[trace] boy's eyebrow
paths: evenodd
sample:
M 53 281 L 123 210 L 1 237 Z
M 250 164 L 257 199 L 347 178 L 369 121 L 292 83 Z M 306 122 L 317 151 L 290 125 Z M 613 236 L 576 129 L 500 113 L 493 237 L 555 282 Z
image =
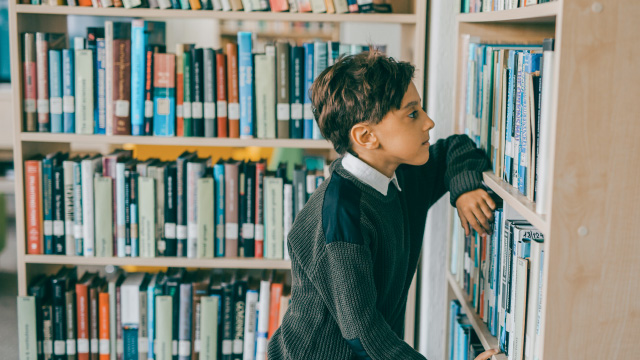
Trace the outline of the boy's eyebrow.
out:
M 417 100 L 413 100 L 415 101 L 412 101 L 406 104 L 402 109 L 404 109 L 419 105 L 421 103 Z

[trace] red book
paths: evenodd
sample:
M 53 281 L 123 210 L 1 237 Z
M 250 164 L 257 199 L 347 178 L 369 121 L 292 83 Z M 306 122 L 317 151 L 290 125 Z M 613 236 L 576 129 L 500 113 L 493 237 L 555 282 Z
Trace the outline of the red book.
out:
M 268 339 L 270 339 L 279 326 L 279 319 L 280 305 L 283 289 L 283 283 L 271 283 L 270 303 L 269 320 Z
M 298 7 L 299 12 L 311 12 L 312 10 L 311 4 L 310 0 L 298 0 L 298 4 L 299 8 Z
M 239 93 L 238 62 L 237 47 L 236 43 L 227 43 L 227 55 L 228 59 L 227 64 L 227 75 L 228 97 L 228 120 L 229 124 L 228 129 L 230 138 L 239 138 L 240 130 L 239 120 L 240 118 Z
M 130 115 L 131 85 L 131 41 L 128 39 L 113 39 L 113 46 L 113 112 L 114 116 L 113 131 L 113 135 L 131 135 L 131 119 Z
M 38 131 L 43 132 L 50 132 L 49 104 L 49 86 L 48 63 L 48 51 L 49 47 L 48 42 L 48 34 L 44 33 L 36 33 L 36 57 L 37 79 L 37 101 L 38 123 Z
M 96 274 L 87 272 L 83 276 L 76 285 L 76 292 L 77 328 L 77 352 L 78 360 L 90 360 L 90 308 L 89 289 L 95 278 Z
M 288 0 L 269 0 L 270 5 L 272 13 L 273 12 L 279 12 L 288 11 L 289 9 L 289 5 Z
M 35 35 L 32 33 L 24 33 L 24 67 L 23 71 L 24 79 L 24 101 L 23 106 L 25 115 L 25 130 L 28 132 L 37 132 L 37 109 L 36 105 L 37 101 L 37 81 L 36 56 Z
M 109 296 L 108 292 L 100 292 L 99 295 L 99 356 L 100 360 L 110 360 L 110 335 L 109 308 Z
M 256 163 L 256 177 L 255 184 L 256 184 L 255 199 L 255 258 L 264 258 L 264 204 L 263 187 L 264 177 L 266 170 L 266 161 L 261 161 Z
M 227 70 L 226 61 L 226 55 L 221 52 L 216 54 L 216 72 L 217 102 L 217 121 L 218 127 L 217 131 L 218 137 L 224 138 L 228 137 L 227 110 L 227 81 L 226 74 Z
M 184 69 L 184 44 L 177 44 L 176 51 L 176 57 L 175 61 L 176 65 L 176 76 L 175 80 L 176 96 L 176 135 L 180 137 L 184 136 L 184 119 L 183 114 L 184 92 L 184 77 L 183 73 Z
M 42 254 L 43 244 L 43 223 L 42 200 L 42 165 L 41 160 L 29 160 L 25 162 L 25 188 L 26 212 L 27 216 L 26 220 L 27 226 L 27 254 Z

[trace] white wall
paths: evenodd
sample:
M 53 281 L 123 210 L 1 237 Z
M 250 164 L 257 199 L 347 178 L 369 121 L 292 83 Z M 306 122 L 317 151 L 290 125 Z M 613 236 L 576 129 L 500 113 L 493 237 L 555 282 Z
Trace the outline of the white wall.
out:
M 446 249 L 450 209 L 448 194 L 430 209 L 428 214 L 421 263 L 420 290 L 419 351 L 429 359 L 442 359 L 444 349 L 446 312 L 447 307 L 446 298 Z M 453 133 L 453 96 L 455 53 L 455 16 L 458 6 L 458 1 L 444 0 L 431 0 L 429 4 L 428 44 L 427 101 L 427 112 L 436 124 L 430 135 L 432 139 L 445 138 Z

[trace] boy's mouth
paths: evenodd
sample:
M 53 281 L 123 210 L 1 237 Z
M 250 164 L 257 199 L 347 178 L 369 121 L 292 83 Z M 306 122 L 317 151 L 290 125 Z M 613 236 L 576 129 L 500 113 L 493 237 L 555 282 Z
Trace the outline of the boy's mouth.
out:
M 427 140 L 423 142 L 422 145 L 429 145 L 429 140 Z

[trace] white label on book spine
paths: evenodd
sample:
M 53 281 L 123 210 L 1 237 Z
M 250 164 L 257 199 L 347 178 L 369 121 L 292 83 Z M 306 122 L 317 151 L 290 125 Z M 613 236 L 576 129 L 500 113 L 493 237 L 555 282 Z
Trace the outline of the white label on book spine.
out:
M 75 113 L 75 100 L 74 96 L 64 96 L 63 99 L 63 111 L 66 113 Z
M 148 118 L 152 118 L 154 114 L 154 105 L 153 101 L 149 100 L 146 100 L 145 103 L 145 117 Z
M 307 193 L 313 193 L 313 192 L 315 189 L 315 175 L 307 175 L 306 179 L 307 183 L 306 185 Z
M 52 236 L 53 234 L 53 221 L 49 220 L 45 220 L 44 223 L 44 235 L 47 236 Z
M 76 340 L 74 339 L 70 339 L 66 340 L 67 351 L 67 355 L 75 355 L 76 353 Z
M 217 116 L 220 117 L 227 117 L 227 102 L 225 101 L 218 101 L 217 104 Z
M 302 119 L 303 117 L 303 105 L 301 104 L 291 104 L 291 119 Z
M 191 342 L 187 340 L 180 340 L 179 343 L 179 351 L 178 355 L 181 356 L 190 356 L 191 354 Z
M 312 104 L 308 103 L 310 104 L 304 104 L 304 119 L 313 119 L 314 117 L 313 118 Z
M 176 116 L 180 118 L 183 117 L 183 105 L 177 105 L 176 108 Z
M 229 119 L 238 120 L 240 117 L 240 108 L 239 103 L 229 103 L 228 106 L 228 117 Z
M 222 345 L 222 354 L 225 355 L 230 355 L 232 354 L 232 350 L 233 342 L 232 340 L 223 340 Z
M 191 102 L 183 102 L 183 117 L 186 118 L 192 118 L 192 106 Z
M 166 99 L 162 98 L 164 99 L 158 99 L 157 102 L 157 111 L 158 115 L 162 115 L 166 116 L 170 114 L 170 106 L 171 102 L 170 99 Z
M 255 240 L 258 241 L 263 241 L 264 239 L 264 226 L 261 224 L 255 224 Z
M 238 224 L 236 223 L 226 223 L 225 226 L 225 238 L 232 239 L 237 239 L 238 237 Z
M 216 225 L 216 237 L 220 238 L 224 238 L 224 224 L 220 224 Z
M 89 353 L 89 340 L 87 339 L 78 339 L 77 342 L 77 346 L 78 354 Z
M 176 237 L 176 224 L 174 223 L 167 223 L 166 222 L 164 231 L 165 233 L 165 238 L 170 239 L 175 239 Z
M 243 350 L 243 340 L 234 340 L 233 343 L 233 353 L 236 354 L 242 354 Z
M 70 235 L 73 234 L 74 229 L 74 225 L 73 220 L 66 220 L 65 225 L 65 232 Z
M 62 114 L 63 110 L 63 106 L 62 99 L 61 97 L 52 97 L 50 100 L 50 105 L 51 113 L 54 114 Z
M 57 355 L 65 355 L 66 353 L 66 341 L 62 340 L 58 340 L 54 341 L 54 354 Z
M 203 117 L 203 103 L 201 102 L 193 102 L 192 105 L 192 114 L 193 118 L 198 119 L 204 118 Z
M 47 99 L 38 99 L 37 102 L 37 112 L 40 113 L 49 113 L 49 100 Z
M 25 99 L 24 102 L 25 112 L 32 113 L 36 112 L 37 106 L 36 108 L 36 103 L 35 99 Z
M 99 344 L 99 353 L 102 355 L 106 355 L 110 354 L 110 343 L 109 339 L 100 339 Z
M 91 353 L 98 353 L 99 340 L 97 339 L 91 339 Z
M 188 232 L 187 237 L 190 238 L 197 238 L 198 232 L 198 224 L 196 223 L 189 223 L 188 225 L 187 234 Z
M 216 112 L 216 103 L 212 102 L 205 102 L 204 105 L 204 118 L 210 119 L 215 118 Z
M 120 117 L 128 117 L 129 115 L 130 106 L 129 101 L 125 100 L 117 100 L 115 103 L 115 116 Z
M 525 335 L 525 356 L 529 358 L 532 357 L 532 348 L 533 344 L 531 342 L 532 340 L 529 335 Z
M 176 230 L 177 228 L 177 238 L 180 239 L 186 239 L 187 237 L 187 226 L 183 225 L 177 225 Z
M 148 338 L 146 337 L 141 337 L 139 338 L 138 339 L 138 352 L 141 353 L 148 352 Z
M 194 350 L 197 354 L 198 353 L 201 351 L 201 341 L 198 339 L 197 338 L 194 342 Z
M 277 120 L 289 120 L 290 118 L 290 107 L 288 103 L 280 103 L 278 104 L 277 105 Z
M 83 226 L 81 225 L 76 224 L 74 227 L 74 237 L 79 239 L 83 237 Z
M 64 236 L 65 234 L 64 228 L 65 228 L 63 220 L 55 220 L 53 223 L 53 235 L 56 236 Z
M 43 350 L 44 354 L 52 354 L 53 352 L 53 342 L 50 340 L 44 340 L 43 343 Z
M 247 238 L 251 239 L 254 238 L 254 224 L 252 223 L 246 223 L 242 225 L 242 234 L 243 238 Z
M 172 343 L 172 355 L 178 355 L 178 342 L 177 340 L 173 340 Z

